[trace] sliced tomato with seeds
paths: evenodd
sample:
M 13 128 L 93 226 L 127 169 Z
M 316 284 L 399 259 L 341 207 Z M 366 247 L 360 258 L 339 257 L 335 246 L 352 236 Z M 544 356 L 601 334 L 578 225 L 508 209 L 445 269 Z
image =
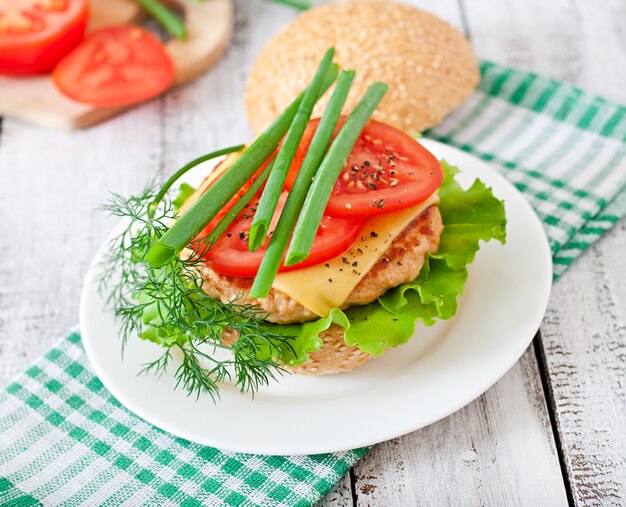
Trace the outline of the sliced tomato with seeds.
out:
M 441 185 L 443 173 L 440 163 L 431 153 L 412 137 L 391 126 L 371 119 L 359 137 L 335 185 L 326 209 L 327 214 L 338 216 L 367 216 L 385 213 L 414 206 L 425 200 Z M 288 188 L 292 185 L 320 120 L 312 120 L 308 126 L 293 163 L 287 181 Z M 342 118 L 339 123 L 340 127 L 346 119 Z
M 0 0 L 0 73 L 10 75 L 26 75 L 50 72 L 58 62 L 78 45 L 83 38 L 89 11 L 87 0 Z
M 78 47 L 62 60 L 54 70 L 53 79 L 60 91 L 72 99 L 100 107 L 113 107 L 129 105 L 156 97 L 168 88 L 174 80 L 174 66 L 162 43 L 154 35 L 140 27 L 131 25 L 101 29 L 88 36 Z
M 262 247 L 254 252 L 249 252 L 248 247 L 249 233 L 258 199 L 252 203 L 240 215 L 225 234 L 215 243 L 206 256 L 209 265 L 213 270 L 222 275 L 238 277 L 252 277 L 256 275 L 283 207 L 287 198 L 288 192 L 284 191 L 281 195 L 270 228 L 269 235 Z M 324 216 L 322 220 L 312 247 L 309 257 L 300 263 L 292 266 L 280 266 L 279 272 L 295 270 L 322 263 L 339 255 L 348 249 L 356 239 L 361 230 L 363 222 L 361 218 L 345 218 Z

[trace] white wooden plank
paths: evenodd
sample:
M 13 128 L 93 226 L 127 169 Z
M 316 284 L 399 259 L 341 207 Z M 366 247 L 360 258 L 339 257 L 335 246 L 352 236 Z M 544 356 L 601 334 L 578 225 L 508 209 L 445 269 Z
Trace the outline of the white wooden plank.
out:
M 473 0 L 465 2 L 468 26 L 475 49 L 479 57 L 531 70 L 540 74 L 576 84 L 589 91 L 623 103 L 626 102 L 625 72 L 626 66 L 626 53 L 624 39 L 626 27 L 626 3 L 621 0 L 606 0 L 602 2 L 583 2 L 572 0 L 500 0 L 496 2 L 489 0 Z
M 153 102 L 87 131 L 71 133 L 47 130 L 4 119 L 0 142 L 0 271 L 0 385 L 24 369 L 59 337 L 66 334 L 78 321 L 78 306 L 83 277 L 96 249 L 110 231 L 113 223 L 94 210 L 107 198 L 107 188 L 124 192 L 137 191 L 160 162 L 162 132 L 160 122 L 159 102 Z
M 591 249 L 555 286 L 551 303 L 543 327 L 543 346 L 553 393 L 553 400 L 569 477 L 577 505 L 622 505 L 626 494 L 626 340 L 626 234 L 625 219 L 601 243 Z

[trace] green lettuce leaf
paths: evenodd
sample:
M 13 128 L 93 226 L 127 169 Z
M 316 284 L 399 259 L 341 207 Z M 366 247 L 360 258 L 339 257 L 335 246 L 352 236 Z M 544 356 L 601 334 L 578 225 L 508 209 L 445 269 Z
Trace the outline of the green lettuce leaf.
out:
M 378 299 L 378 303 L 389 313 L 397 314 L 405 306 L 409 305 L 416 317 L 426 325 L 433 325 L 437 319 L 449 319 L 455 315 L 457 308 L 457 297 L 462 293 L 468 274 L 466 269 L 454 270 L 442 259 L 438 259 L 428 256 L 418 278 L 411 282 L 405 283 L 389 291 Z M 418 296 L 418 301 L 408 301 L 413 292 Z
M 479 247 L 480 240 L 487 241 L 494 239 L 504 243 L 506 238 L 506 220 L 504 203 L 493 195 L 491 189 L 478 179 L 474 181 L 470 188 L 464 190 L 453 177 L 459 172 L 457 168 L 442 160 L 444 171 L 444 178 L 439 193 L 441 201 L 439 206 L 445 228 L 441 238 L 439 251 L 431 257 L 439 259 L 445 259 L 447 264 L 453 269 L 458 270 L 472 262 Z
M 381 355 L 387 349 L 406 343 L 413 334 L 415 329 L 415 317 L 409 312 L 400 312 L 396 314 L 389 314 L 377 301 L 366 305 L 353 307 L 344 311 L 350 322 L 350 327 L 345 329 L 344 340 L 349 345 L 356 345 L 363 351 L 373 355 Z

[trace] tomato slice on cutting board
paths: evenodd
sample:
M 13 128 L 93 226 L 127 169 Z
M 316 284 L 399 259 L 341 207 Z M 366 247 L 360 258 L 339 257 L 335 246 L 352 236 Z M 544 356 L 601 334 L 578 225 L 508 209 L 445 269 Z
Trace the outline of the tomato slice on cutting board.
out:
M 224 235 L 215 243 L 206 256 L 209 266 L 217 273 L 228 276 L 245 277 L 252 277 L 256 275 L 270 240 L 269 235 L 261 248 L 252 253 L 248 249 L 248 237 L 258 199 L 251 203 L 239 216 Z M 336 257 L 349 248 L 356 239 L 361 229 L 363 222 L 360 218 L 345 218 L 324 216 L 313 244 L 309 257 L 300 263 L 292 266 L 280 266 L 279 272 L 294 270 L 322 263 L 327 260 Z M 285 190 L 281 195 L 270 228 L 270 236 L 273 231 L 284 206 L 288 194 Z
M 367 216 L 385 213 L 413 206 L 425 200 L 441 185 L 443 173 L 440 163 L 431 153 L 412 137 L 391 126 L 371 119 L 359 137 L 335 185 L 326 209 L 329 215 L 345 217 L 352 216 Z M 290 188 L 302 163 L 318 124 L 320 120 L 311 120 L 301 142 L 287 179 L 287 187 Z M 342 126 L 346 117 L 342 117 L 338 125 Z
M 174 79 L 174 66 L 162 43 L 148 31 L 133 25 L 106 28 L 89 35 L 81 44 L 58 64 L 53 73 L 53 80 L 62 93 L 77 101 L 91 104 L 100 107 L 112 107 L 128 105 L 150 99 L 160 94 L 170 86 Z
M 87 0 L 0 0 L 0 73 L 10 75 L 28 75 L 49 72 L 66 55 L 79 44 L 83 38 L 89 12 Z

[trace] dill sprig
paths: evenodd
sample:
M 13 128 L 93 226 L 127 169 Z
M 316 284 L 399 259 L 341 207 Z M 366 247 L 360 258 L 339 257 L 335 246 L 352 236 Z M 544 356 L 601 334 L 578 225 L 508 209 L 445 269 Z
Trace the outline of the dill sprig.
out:
M 285 371 L 279 361 L 280 357 L 293 352 L 289 337 L 277 333 L 264 320 L 265 315 L 258 308 L 235 301 L 224 303 L 208 296 L 202 288 L 204 280 L 201 270 L 206 252 L 186 250 L 157 269 L 146 262 L 146 255 L 152 245 L 167 231 L 177 212 L 169 188 L 165 191 L 153 182 L 140 194 L 129 197 L 114 193 L 101 209 L 125 221 L 122 231 L 108 243 L 101 267 L 99 281 L 99 291 L 118 320 L 123 349 L 131 337 L 137 336 L 164 346 L 164 352 L 158 359 L 145 365 L 143 372 L 162 374 L 179 362 L 174 373 L 178 387 L 197 398 L 205 392 L 215 400 L 219 395 L 219 384 L 230 380 L 244 393 L 255 393 L 260 386 L 267 384 Z M 238 338 L 230 346 L 224 343 L 222 334 L 225 330 Z M 173 185 L 171 178 L 167 184 Z

